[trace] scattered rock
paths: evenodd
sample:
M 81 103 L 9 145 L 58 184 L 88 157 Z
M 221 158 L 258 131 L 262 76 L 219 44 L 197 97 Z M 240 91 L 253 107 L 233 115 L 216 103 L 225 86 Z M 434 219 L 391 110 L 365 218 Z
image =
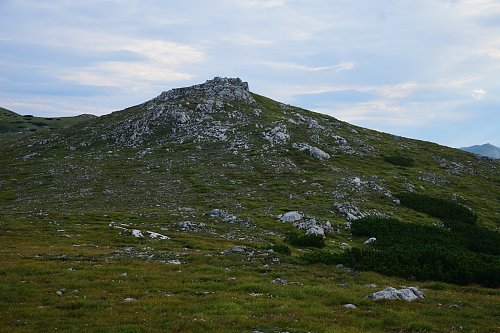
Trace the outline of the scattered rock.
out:
M 223 210 L 219 209 L 212 209 L 214 210 L 210 211 L 210 216 L 214 218 L 219 218 L 226 222 L 228 222 L 233 223 L 237 221 L 237 217 Z
M 234 246 L 233 248 L 226 250 L 222 252 L 220 253 L 224 255 L 225 255 L 233 253 L 243 253 L 249 249 L 245 246 L 241 246 L 237 245 L 239 246 Z
M 146 231 L 146 232 L 149 236 L 149 237 L 153 239 L 168 240 L 170 239 L 170 237 L 154 232 L 150 231 Z
M 181 261 L 180 261 L 176 259 L 172 260 L 169 260 L 165 263 L 169 264 L 176 265 L 181 265 Z
M 343 304 L 342 306 L 349 309 L 357 309 L 357 306 L 353 304 L 347 303 L 349 304 Z
M 198 231 L 206 227 L 206 224 L 202 223 L 195 223 L 191 221 L 182 221 L 178 223 L 179 228 L 183 231 Z
M 282 145 L 286 143 L 290 138 L 290 136 L 288 133 L 285 125 L 280 125 L 263 132 L 262 135 L 263 139 L 264 139 L 269 142 L 271 146 Z

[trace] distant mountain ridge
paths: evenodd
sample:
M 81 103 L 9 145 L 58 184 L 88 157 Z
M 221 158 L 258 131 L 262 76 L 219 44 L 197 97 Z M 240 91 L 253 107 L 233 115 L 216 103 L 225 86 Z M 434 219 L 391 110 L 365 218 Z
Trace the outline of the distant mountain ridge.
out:
M 97 118 L 97 116 L 88 114 L 82 114 L 77 116 L 63 117 L 39 117 L 31 115 L 21 115 L 13 111 L 0 107 L 0 134 L 5 133 L 19 133 L 34 132 L 42 130 L 50 130 L 67 127 L 86 120 Z
M 481 145 L 476 145 L 468 147 L 463 147 L 458 149 L 479 155 L 490 157 L 496 159 L 500 159 L 500 148 L 488 143 Z

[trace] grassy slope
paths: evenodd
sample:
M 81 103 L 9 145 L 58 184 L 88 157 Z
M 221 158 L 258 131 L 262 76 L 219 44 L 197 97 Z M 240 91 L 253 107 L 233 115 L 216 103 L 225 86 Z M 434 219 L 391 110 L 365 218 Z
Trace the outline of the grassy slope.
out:
M 66 127 L 87 120 L 95 118 L 95 116 L 86 114 L 73 117 L 58 117 L 54 118 L 42 117 L 34 117 L 30 115 L 20 115 L 12 111 L 0 107 L 0 133 L 32 132 L 39 131 L 45 129 L 54 129 Z
M 364 209 L 388 212 L 413 223 L 431 223 L 436 219 L 393 204 L 388 198 L 374 192 L 356 192 L 342 180 L 357 174 L 364 180 L 375 180 L 393 193 L 398 193 L 406 182 L 425 187 L 425 193 L 448 198 L 455 194 L 479 214 L 479 224 L 493 228 L 498 227 L 499 177 L 494 165 L 476 159 L 467 153 L 426 142 L 404 139 L 344 124 L 325 116 L 297 109 L 303 114 L 337 126 L 336 134 L 349 138 L 354 128 L 367 144 L 379 150 L 380 154 L 363 158 L 340 153 L 323 163 L 288 146 L 284 150 L 268 151 L 263 159 L 260 151 L 251 150 L 246 157 L 226 154 L 222 143 L 153 143 L 165 134 L 160 133 L 148 142 L 151 153 L 137 158 L 143 148 L 112 147 L 90 137 L 78 127 L 31 136 L 33 147 L 5 139 L 0 152 L 12 158 L 0 159 L 0 321 L 0 331 L 102 331 L 131 332 L 166 331 L 185 332 L 208 331 L 251 332 L 254 328 L 266 332 L 288 331 L 295 332 L 461 332 L 500 332 L 497 320 L 500 291 L 472 286 L 462 287 L 435 282 L 409 281 L 366 272 L 350 274 L 342 269 L 320 265 L 303 266 L 295 260 L 308 249 L 293 248 L 292 257 L 263 252 L 224 255 L 220 253 L 236 245 L 246 245 L 254 248 L 280 240 L 290 227 L 277 222 L 274 215 L 296 209 L 322 220 L 328 220 L 341 229 L 327 239 L 328 248 L 336 252 L 341 241 L 360 247 L 363 239 L 352 239 L 345 229 L 343 216 L 333 210 L 332 190 L 344 191 Z M 366 295 L 387 286 L 416 285 L 425 289 L 427 299 L 416 302 L 375 302 L 365 299 Z M 107 226 L 110 222 L 127 224 L 131 227 L 164 233 L 172 238 L 167 241 L 138 239 Z M 212 208 L 223 208 L 243 219 L 251 218 L 255 225 L 246 226 L 213 220 L 207 214 Z M 284 118 L 279 104 L 263 97 L 255 96 L 265 113 L 259 121 L 266 123 Z M 439 167 L 436 155 L 474 166 L 475 173 L 465 172 L 455 175 Z M 411 155 L 416 165 L 407 169 L 383 162 L 382 155 L 401 152 Z M 207 223 L 209 229 L 199 233 L 180 231 L 176 224 L 184 220 Z M 97 119 L 96 128 L 141 111 L 136 107 L 126 111 Z M 311 132 L 289 124 L 289 131 L 295 142 L 311 142 Z M 434 185 L 419 179 L 421 173 L 435 173 L 450 182 L 447 186 Z M 277 276 L 303 285 L 277 285 L 270 283 Z M 245 129 L 255 141 L 260 140 L 260 130 L 251 125 Z M 274 168 L 285 159 L 290 159 L 298 168 Z M 360 308 L 353 311 L 341 306 L 352 302 Z M 164 264 L 170 259 L 181 259 L 182 265 Z M 40 155 L 23 159 L 35 149 Z M 377 289 L 366 287 L 369 282 L 379 284 Z M 137 302 L 123 302 L 126 297 L 136 298 Z M 63 287 L 65 291 L 61 297 L 55 293 Z M 329 142 L 319 147 L 327 150 Z

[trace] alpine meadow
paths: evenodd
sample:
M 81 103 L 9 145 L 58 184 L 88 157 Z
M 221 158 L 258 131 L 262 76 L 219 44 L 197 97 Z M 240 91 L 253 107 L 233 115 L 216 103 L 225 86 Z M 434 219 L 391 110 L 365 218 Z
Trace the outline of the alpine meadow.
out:
M 88 115 L 47 119 L 0 108 L 0 332 L 461 332 L 500 332 L 500 161 L 432 143 L 375 131 L 252 93 L 247 83 L 238 78 L 217 77 L 197 85 L 169 90 L 141 104 L 98 117 Z

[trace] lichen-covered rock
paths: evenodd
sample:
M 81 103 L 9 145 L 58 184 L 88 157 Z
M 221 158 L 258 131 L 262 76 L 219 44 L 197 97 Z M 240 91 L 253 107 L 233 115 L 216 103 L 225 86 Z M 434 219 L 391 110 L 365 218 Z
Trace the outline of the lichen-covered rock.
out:
M 237 217 L 223 210 L 219 209 L 212 209 L 214 210 L 210 211 L 210 216 L 214 218 L 219 218 L 226 222 L 228 222 L 233 223 L 237 221 Z
M 325 233 L 324 228 L 318 225 L 315 225 L 306 230 L 306 234 L 311 235 L 319 236 L 324 237 Z
M 311 156 L 321 160 L 325 160 L 330 158 L 330 155 L 322 150 L 316 147 L 311 147 L 309 151 L 310 151 Z
M 419 299 L 424 299 L 424 292 L 420 291 L 418 287 L 404 287 L 398 290 L 392 287 L 388 287 L 383 290 L 373 293 L 367 296 L 369 298 L 375 300 L 381 300 L 385 299 L 394 300 L 398 300 L 413 301 Z
M 300 220 L 304 217 L 303 215 L 296 211 L 290 211 L 280 216 L 280 221 L 283 222 L 294 222 Z
M 262 133 L 262 138 L 270 143 L 271 146 L 282 145 L 286 143 L 290 138 L 290 136 L 287 131 L 287 129 L 285 125 L 280 125 L 273 128 L 269 129 Z
M 256 103 L 249 91 L 248 83 L 238 78 L 215 77 L 214 79 L 205 81 L 205 83 L 183 88 L 178 88 L 163 92 L 163 93 L 153 100 L 156 102 L 162 102 L 185 97 L 208 99 L 238 100 L 252 103 Z

